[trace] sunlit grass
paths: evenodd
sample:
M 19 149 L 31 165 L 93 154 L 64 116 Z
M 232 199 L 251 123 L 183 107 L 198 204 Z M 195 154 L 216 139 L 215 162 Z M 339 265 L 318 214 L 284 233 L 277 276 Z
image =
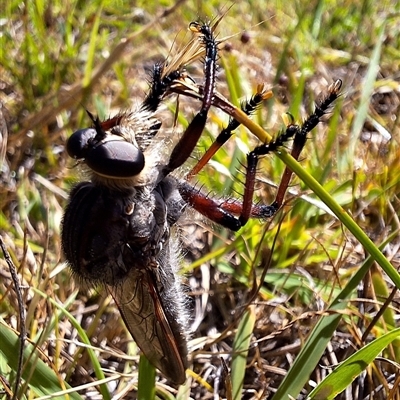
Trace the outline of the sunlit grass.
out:
M 38 349 L 26 346 L 26 355 L 30 354 L 17 398 L 36 398 L 81 385 L 81 390 L 69 398 L 116 398 L 138 390 L 141 398 L 188 398 L 207 398 L 215 390 L 221 398 L 230 398 L 229 382 L 233 383 L 233 398 L 284 398 L 308 394 L 338 363 L 351 360 L 351 345 L 362 350 L 353 356 L 370 361 L 386 346 L 381 355 L 391 363 L 400 363 L 396 331 L 400 312 L 393 282 L 384 271 L 368 257 L 368 251 L 298 177 L 293 180 L 285 205 L 272 221 L 250 221 L 237 235 L 196 217 L 196 234 L 184 240 L 196 258 L 185 257 L 182 264 L 197 303 L 207 308 L 190 343 L 192 365 L 186 385 L 178 390 L 151 376 L 152 367 L 138 361 L 136 346 L 132 346 L 115 305 L 96 290 L 76 290 L 76 285 L 64 265 L 60 247 L 60 223 L 69 190 L 81 178 L 63 150 L 66 138 L 75 130 L 90 124 L 84 108 L 105 118 L 121 110 L 138 106 L 148 87 L 148 71 L 154 62 L 166 58 L 174 42 L 184 41 L 187 26 L 191 20 L 213 18 L 227 11 L 230 5 L 219 1 L 185 2 L 163 19 L 162 12 L 175 4 L 167 0 L 159 4 L 104 1 L 88 2 L 7 2 L 0 11 L 1 31 L 0 36 L 0 113 L 9 131 L 2 129 L 0 204 L 0 232 L 21 279 L 28 337 Z M 345 209 L 395 268 L 399 267 L 400 154 L 399 137 L 400 6 L 396 1 L 368 2 L 320 1 L 311 3 L 248 1 L 233 5 L 219 26 L 220 52 L 217 88 L 235 105 L 249 98 L 261 81 L 271 86 L 275 96 L 251 117 L 274 137 L 284 126 L 287 111 L 299 122 L 313 109 L 313 104 L 334 79 L 343 79 L 343 93 L 325 119 L 311 134 L 299 163 L 306 173 L 318 180 L 329 195 Z M 240 197 L 243 191 L 246 154 L 258 141 L 242 126 L 199 176 L 197 185 L 216 197 Z M 0 304 L 0 372 L 14 392 L 16 364 L 12 356 L 18 354 L 17 334 L 19 309 L 7 265 L 1 259 Z M 273 153 L 260 161 L 257 200 L 271 204 L 285 164 Z M 367 369 L 366 390 L 394 385 L 397 371 L 377 362 Z M 195 156 L 200 155 L 227 122 L 229 117 L 216 110 L 212 114 Z M 180 98 L 177 132 L 182 132 L 196 111 L 196 102 Z M 352 384 L 345 367 L 337 370 L 344 388 Z M 374 393 L 376 399 L 396 398 L 396 389 Z M 201 82 L 202 66 L 188 66 L 188 72 Z M 166 104 L 172 113 L 163 123 L 168 129 L 176 102 Z M 373 340 L 374 354 L 362 349 Z M 248 308 L 248 302 L 259 284 L 260 290 Z M 296 360 L 291 370 L 285 353 Z M 221 356 L 231 371 L 224 375 Z M 198 254 L 191 247 L 200 236 Z M 327 393 L 323 383 L 314 393 Z M 279 355 L 289 345 L 299 346 Z M 337 399 L 352 398 L 344 392 Z M 335 358 L 329 356 L 332 346 Z

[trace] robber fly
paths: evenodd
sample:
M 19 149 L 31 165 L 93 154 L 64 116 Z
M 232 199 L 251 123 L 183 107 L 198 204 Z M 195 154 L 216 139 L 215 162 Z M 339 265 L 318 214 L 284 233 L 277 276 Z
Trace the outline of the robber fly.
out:
M 329 87 L 327 96 L 317 105 L 314 113 L 301 125 L 291 124 L 271 142 L 261 144 L 249 153 L 243 200 L 216 201 L 190 184 L 189 180 L 197 174 L 240 124 L 233 116 L 215 142 L 183 180 L 170 174 L 183 165 L 192 153 L 204 129 L 209 109 L 213 105 L 235 115 L 235 108 L 215 90 L 215 81 L 218 46 L 214 31 L 219 21 L 213 25 L 196 22 L 189 24 L 193 38 L 176 56 L 154 66 L 149 93 L 137 111 L 118 115 L 105 121 L 101 121 L 89 114 L 93 123 L 91 127 L 76 131 L 67 141 L 67 152 L 72 158 L 85 165 L 90 175 L 90 181 L 78 183 L 72 190 L 62 223 L 62 246 L 69 265 L 77 278 L 92 285 L 102 285 L 113 297 L 128 329 L 148 360 L 176 385 L 184 383 L 187 364 L 187 316 L 184 297 L 177 274 L 178 246 L 172 230 L 188 205 L 213 221 L 231 230 L 239 230 L 251 217 L 268 218 L 274 215 L 281 206 L 292 173 L 288 171 L 279 188 L 276 200 L 270 205 L 256 205 L 252 203 L 258 158 L 284 145 L 289 139 L 293 139 L 292 155 L 297 159 L 305 143 L 307 134 L 315 127 L 339 93 L 341 82 L 337 81 Z M 159 138 L 161 122 L 154 116 L 164 98 L 174 93 L 193 97 L 201 101 L 201 107 L 169 155 L 165 157 L 166 137 Z M 183 66 L 200 58 L 204 60 L 204 84 L 197 84 L 186 72 Z M 254 96 L 242 106 L 241 112 L 249 115 L 271 94 L 261 85 Z

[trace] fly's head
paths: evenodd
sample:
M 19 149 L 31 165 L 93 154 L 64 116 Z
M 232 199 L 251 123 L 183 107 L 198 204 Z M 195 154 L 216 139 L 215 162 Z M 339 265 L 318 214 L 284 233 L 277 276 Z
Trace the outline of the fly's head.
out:
M 158 131 L 161 124 L 147 113 L 141 112 L 126 114 L 120 114 L 102 122 L 88 112 L 93 122 L 92 127 L 81 129 L 73 133 L 67 142 L 67 151 L 69 156 L 88 167 L 92 181 L 109 187 L 122 189 L 142 185 L 148 172 L 148 163 L 145 158 L 145 151 L 152 138 Z

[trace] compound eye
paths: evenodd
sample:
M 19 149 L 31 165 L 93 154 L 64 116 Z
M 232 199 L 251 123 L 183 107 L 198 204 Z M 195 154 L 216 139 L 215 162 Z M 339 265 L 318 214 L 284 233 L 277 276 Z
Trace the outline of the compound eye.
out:
M 88 167 L 92 169 L 97 174 L 114 178 L 126 178 L 135 176 L 141 172 L 145 165 L 145 159 L 141 150 L 131 143 L 121 140 L 109 140 L 98 144 L 87 153 L 85 161 Z
M 96 137 L 97 133 L 96 129 L 90 128 L 85 128 L 87 129 L 82 129 L 75 132 L 71 135 L 67 142 L 67 146 L 66 147 L 68 155 L 72 158 L 77 159 L 82 159 L 86 158 L 87 154 L 91 149 L 91 141 Z

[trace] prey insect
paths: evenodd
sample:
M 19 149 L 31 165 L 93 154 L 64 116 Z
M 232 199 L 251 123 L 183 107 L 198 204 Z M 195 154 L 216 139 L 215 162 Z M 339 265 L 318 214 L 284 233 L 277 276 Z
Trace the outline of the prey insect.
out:
M 215 89 L 218 54 L 218 43 L 214 34 L 216 25 L 194 22 L 189 25 L 194 37 L 183 50 L 170 60 L 154 65 L 149 93 L 137 111 L 118 115 L 103 122 L 89 114 L 93 122 L 91 127 L 76 131 L 67 142 L 68 154 L 86 166 L 90 174 L 90 181 L 78 183 L 73 189 L 63 218 L 62 245 L 68 263 L 77 278 L 92 285 L 102 285 L 113 296 L 128 329 L 148 360 L 176 385 L 184 383 L 187 364 L 187 315 L 185 311 L 185 301 L 176 273 L 178 261 L 178 249 L 173 230 L 188 205 L 211 220 L 236 232 L 251 218 L 269 219 L 280 209 L 291 177 L 291 170 L 286 170 L 274 202 L 270 205 L 253 205 L 253 196 L 257 166 L 259 158 L 280 148 L 293 138 L 292 154 L 297 160 L 306 141 L 307 135 L 318 123 L 339 94 L 341 84 L 339 80 L 331 85 L 326 96 L 316 107 L 314 112 L 300 125 L 290 124 L 271 142 L 261 144 L 248 153 L 243 201 L 236 200 L 216 201 L 191 184 L 190 180 L 204 167 L 212 156 L 231 136 L 240 123 L 232 116 L 227 126 L 221 132 L 212 146 L 183 179 L 175 177 L 172 173 L 184 164 L 191 155 L 203 132 L 211 106 L 235 110 Z M 162 101 L 173 93 L 197 98 L 201 103 L 201 107 L 168 156 L 164 149 L 169 138 L 159 138 L 161 123 L 155 115 Z M 184 66 L 199 58 L 204 60 L 204 83 L 198 84 L 186 74 Z M 242 112 L 248 116 L 271 94 L 260 85 L 255 95 L 242 106 Z

